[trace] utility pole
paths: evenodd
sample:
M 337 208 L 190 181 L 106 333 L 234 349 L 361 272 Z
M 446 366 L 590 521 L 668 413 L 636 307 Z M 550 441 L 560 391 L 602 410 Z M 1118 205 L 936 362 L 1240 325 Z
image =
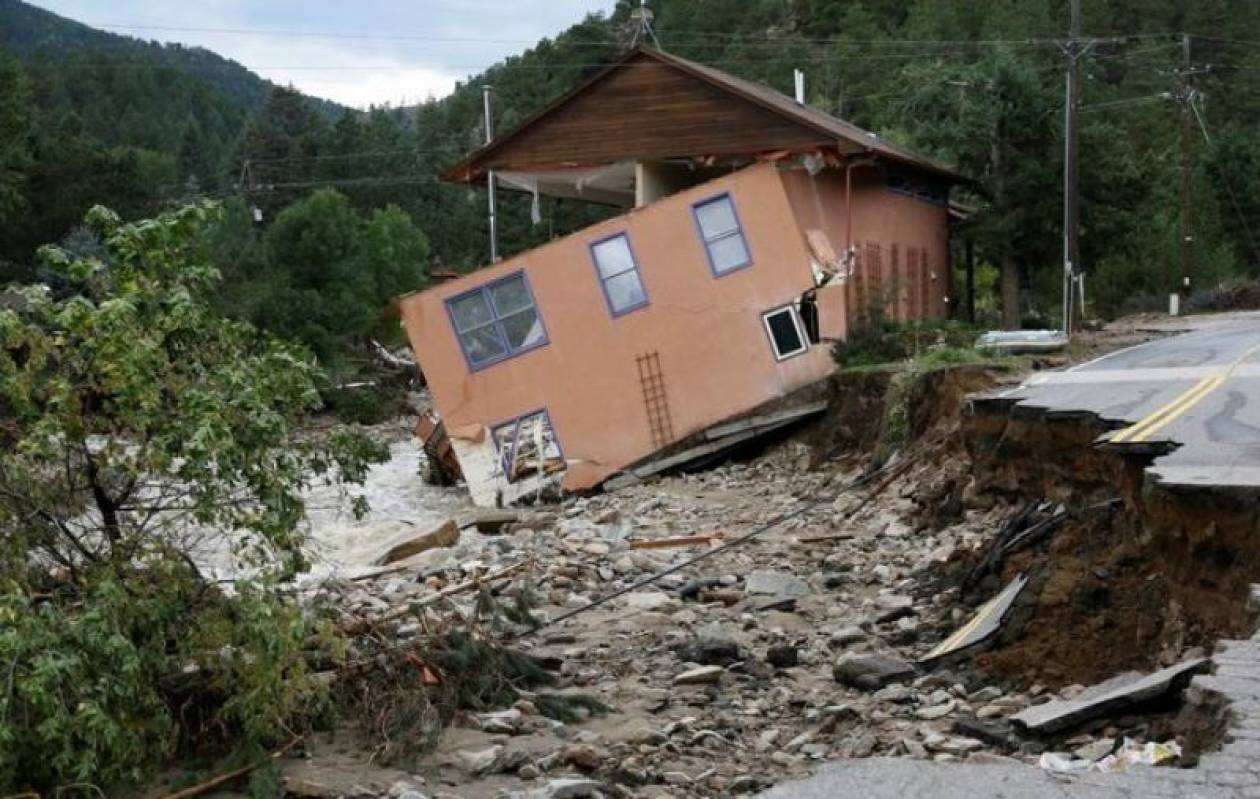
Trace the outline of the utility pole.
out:
M 1194 265 L 1193 192 L 1193 161 L 1192 156 L 1194 91 L 1191 85 L 1191 39 L 1189 34 L 1182 33 L 1182 65 L 1179 95 L 1181 110 L 1181 276 L 1180 293 L 1188 296 L 1191 289 L 1191 279 Z
M 1075 296 L 1080 265 L 1079 250 L 1079 207 L 1078 184 L 1080 85 L 1080 60 L 1092 47 L 1092 41 L 1081 40 L 1081 0 L 1071 0 L 1071 14 L 1069 38 L 1063 46 L 1068 62 L 1066 76 L 1064 163 L 1063 250 L 1064 269 L 1063 286 L 1063 328 L 1068 337 L 1072 334 L 1075 318 L 1083 309 L 1077 308 Z
M 499 262 L 497 227 L 496 198 L 496 178 L 493 170 L 487 170 L 488 209 L 491 263 Z M 483 88 L 483 100 L 485 144 L 489 145 L 493 139 L 492 104 L 493 87 L 487 83 Z

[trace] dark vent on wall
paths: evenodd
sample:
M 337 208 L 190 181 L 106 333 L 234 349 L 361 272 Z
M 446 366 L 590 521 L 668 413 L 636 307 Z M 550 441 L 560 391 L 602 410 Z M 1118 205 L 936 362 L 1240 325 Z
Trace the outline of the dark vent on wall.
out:
M 654 446 L 661 448 L 673 442 L 674 438 L 671 415 L 658 353 L 654 351 L 636 357 L 648 422 Z

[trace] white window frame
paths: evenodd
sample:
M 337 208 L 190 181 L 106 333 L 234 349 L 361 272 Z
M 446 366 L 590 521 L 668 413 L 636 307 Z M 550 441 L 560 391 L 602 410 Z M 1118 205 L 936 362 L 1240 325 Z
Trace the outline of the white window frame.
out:
M 795 357 L 808 351 L 810 344 L 798 312 L 794 303 L 768 310 L 762 314 L 763 326 L 769 339 L 771 349 L 776 361 L 782 361 Z M 787 312 L 789 314 L 801 344 L 801 348 L 780 354 L 770 321 L 771 317 Z

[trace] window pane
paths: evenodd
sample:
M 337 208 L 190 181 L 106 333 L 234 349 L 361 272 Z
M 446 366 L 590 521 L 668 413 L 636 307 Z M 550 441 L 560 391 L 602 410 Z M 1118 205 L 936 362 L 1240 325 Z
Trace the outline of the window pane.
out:
M 479 291 L 453 300 L 449 305 L 457 330 L 462 332 L 486 323 L 492 320 L 492 315 L 483 293 Z
M 776 353 L 780 358 L 797 352 L 805 348 L 790 311 L 784 310 L 767 316 L 766 320 L 770 330 Z
M 633 257 L 626 236 L 620 235 L 615 238 L 604 241 L 594 246 L 593 251 L 600 277 L 606 279 L 635 268 Z
M 460 339 L 470 361 L 477 364 L 503 356 L 507 351 L 505 345 L 498 331 L 494 325 L 489 325 L 460 334 Z
M 647 299 L 637 271 L 632 270 L 611 278 L 604 283 L 612 308 L 616 313 L 643 304 Z
M 495 285 L 490 288 L 495 310 L 500 318 L 528 307 L 532 307 L 532 300 L 522 275 L 518 275 L 510 279 Z
M 715 269 L 719 274 L 748 264 L 750 259 L 742 235 L 734 234 L 718 240 L 708 245 L 710 255 Z
M 507 340 L 508 345 L 511 350 L 517 350 L 541 343 L 544 339 L 544 334 L 541 322 L 533 307 L 515 314 L 504 318 L 502 324 Z
M 706 241 L 710 241 L 715 238 L 738 228 L 733 205 L 728 197 L 722 197 L 697 207 L 696 211 L 698 219 Z

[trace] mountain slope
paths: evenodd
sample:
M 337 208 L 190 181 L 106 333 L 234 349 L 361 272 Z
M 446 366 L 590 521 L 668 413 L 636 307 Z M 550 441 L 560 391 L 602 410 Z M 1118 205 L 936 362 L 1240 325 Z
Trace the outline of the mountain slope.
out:
M 43 54 L 52 59 L 88 54 L 169 69 L 197 77 L 251 111 L 260 110 L 266 98 L 276 86 L 234 61 L 203 48 L 141 40 L 96 29 L 18 0 L 0 0 L 0 47 L 9 50 L 24 61 L 30 61 Z M 311 98 L 325 118 L 334 118 L 346 109 L 333 102 Z

